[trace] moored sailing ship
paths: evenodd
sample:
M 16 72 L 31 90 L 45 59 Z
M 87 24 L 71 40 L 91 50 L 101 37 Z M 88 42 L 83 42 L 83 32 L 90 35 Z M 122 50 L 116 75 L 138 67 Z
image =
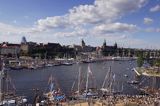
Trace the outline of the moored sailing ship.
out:
M 117 84 L 117 86 L 120 86 L 120 84 L 117 80 L 116 82 L 116 75 L 112 72 L 111 67 L 112 66 L 110 66 L 108 71 L 105 77 L 103 82 L 102 87 L 100 90 L 102 94 L 102 95 L 106 96 L 107 95 L 112 95 L 121 93 L 123 90 L 123 83 L 121 87 L 118 87 L 118 89 L 115 89 L 114 84 Z
M 11 106 L 10 105 L 14 106 L 18 106 L 23 105 L 27 103 L 27 99 L 23 96 L 17 96 L 13 90 L 8 89 L 10 88 L 9 83 L 11 84 L 11 79 L 8 74 L 7 70 L 5 68 L 5 64 L 1 59 L 0 63 L 1 63 L 0 78 L 0 106 L 9 106 L 7 105 Z
M 84 82 L 85 86 L 83 86 L 83 79 L 80 77 L 82 77 L 81 72 L 81 68 L 79 68 L 78 78 L 78 82 L 77 91 L 72 90 L 73 94 L 72 92 L 72 98 L 77 99 L 81 99 L 96 98 L 98 96 L 98 92 L 94 84 L 94 79 L 93 74 L 91 70 L 90 65 L 88 65 L 88 69 L 86 75 L 87 73 L 86 77 L 86 81 Z M 75 86 L 75 81 L 74 84 Z M 73 87 L 72 88 L 73 90 Z
M 54 80 L 52 74 L 49 78 L 49 79 L 48 83 L 50 87 L 49 88 L 49 92 L 44 93 L 43 95 L 45 99 L 41 101 L 41 105 L 47 106 L 45 105 L 49 106 L 52 106 L 60 102 L 66 101 L 65 100 L 66 98 L 65 93 L 64 95 L 59 87 L 58 88 L 55 81 Z

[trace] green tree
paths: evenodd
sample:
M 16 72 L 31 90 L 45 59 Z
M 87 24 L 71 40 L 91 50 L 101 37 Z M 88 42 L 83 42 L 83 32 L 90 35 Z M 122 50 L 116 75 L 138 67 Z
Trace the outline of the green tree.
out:
M 159 59 L 155 61 L 154 65 L 158 67 L 158 72 L 160 69 L 160 59 Z
M 138 53 L 138 58 L 137 63 L 138 67 L 141 67 L 142 66 L 144 62 L 143 53 L 141 52 Z
M 147 62 L 149 63 L 150 58 L 150 54 L 151 53 L 147 52 L 145 57 Z

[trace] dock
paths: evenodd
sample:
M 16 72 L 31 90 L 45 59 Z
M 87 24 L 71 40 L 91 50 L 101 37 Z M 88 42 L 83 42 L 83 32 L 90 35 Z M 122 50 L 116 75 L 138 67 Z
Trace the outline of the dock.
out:
M 133 68 L 133 69 L 138 76 L 142 76 L 141 75 L 136 69 L 137 68 Z

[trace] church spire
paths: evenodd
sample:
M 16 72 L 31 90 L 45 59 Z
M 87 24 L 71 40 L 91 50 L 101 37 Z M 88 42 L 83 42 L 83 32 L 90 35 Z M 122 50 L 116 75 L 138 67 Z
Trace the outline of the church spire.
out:
M 84 40 L 82 38 L 81 45 L 83 47 L 85 47 L 86 46 Z
M 104 48 L 107 46 L 106 41 L 104 38 L 103 47 Z
M 114 48 L 117 49 L 117 47 L 118 47 L 116 42 L 115 41 Z

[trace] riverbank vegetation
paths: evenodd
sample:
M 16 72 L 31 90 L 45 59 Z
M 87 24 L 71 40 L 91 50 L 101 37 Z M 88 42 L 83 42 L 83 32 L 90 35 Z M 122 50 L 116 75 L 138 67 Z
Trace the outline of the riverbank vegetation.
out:
M 152 64 L 154 65 L 145 66 L 144 63 L 144 58 L 140 57 L 139 57 L 137 61 L 138 67 L 137 69 L 136 67 L 137 72 L 138 72 L 142 75 L 156 77 L 160 77 L 160 59 L 155 59 Z
M 147 54 L 144 56 L 142 52 L 139 52 L 138 54 L 137 65 L 137 69 L 136 67 L 137 72 L 141 74 L 141 75 L 150 76 L 156 77 L 160 77 L 160 59 L 156 58 L 158 59 L 154 58 L 154 59 L 149 56 L 149 54 Z

